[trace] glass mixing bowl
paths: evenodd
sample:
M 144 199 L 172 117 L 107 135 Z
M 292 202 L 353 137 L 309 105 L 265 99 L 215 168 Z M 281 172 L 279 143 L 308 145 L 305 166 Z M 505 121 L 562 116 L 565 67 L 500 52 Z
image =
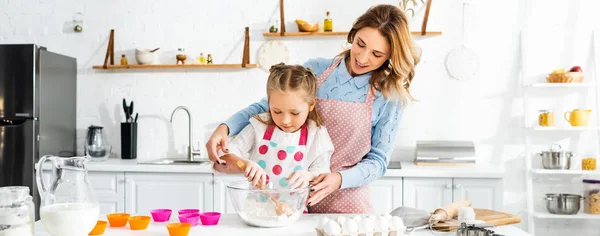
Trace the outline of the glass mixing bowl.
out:
M 227 186 L 232 203 L 237 213 L 247 225 L 259 227 L 282 227 L 290 224 L 298 220 L 301 216 L 306 208 L 305 203 L 307 199 L 309 191 L 309 187 L 294 189 L 282 188 L 284 189 L 271 189 L 261 190 L 252 186 L 247 180 L 239 180 L 231 183 Z M 290 209 L 288 214 L 277 215 L 277 205 L 274 200 L 280 202 L 279 205 L 284 204 Z

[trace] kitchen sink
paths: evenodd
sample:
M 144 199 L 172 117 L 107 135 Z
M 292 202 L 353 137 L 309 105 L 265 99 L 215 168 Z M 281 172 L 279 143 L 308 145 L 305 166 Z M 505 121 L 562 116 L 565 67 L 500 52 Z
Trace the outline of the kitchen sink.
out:
M 191 165 L 210 165 L 213 163 L 209 160 L 203 159 L 198 160 L 196 159 L 192 161 L 188 159 L 182 158 L 162 158 L 164 159 L 159 159 L 143 162 L 137 163 L 140 164 L 146 164 L 167 165 L 176 165 L 180 164 Z

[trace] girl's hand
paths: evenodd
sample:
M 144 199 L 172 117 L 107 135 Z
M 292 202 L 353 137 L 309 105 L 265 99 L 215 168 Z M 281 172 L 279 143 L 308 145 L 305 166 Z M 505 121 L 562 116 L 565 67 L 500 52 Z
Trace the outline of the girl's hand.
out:
M 341 187 L 342 178 L 338 171 L 333 173 L 327 173 L 321 174 L 316 178 L 312 184 L 311 191 L 307 200 L 307 206 L 311 206 L 318 203 L 324 198 L 333 192 Z
M 248 160 L 246 164 L 245 172 L 244 174 L 248 181 L 252 182 L 252 186 L 254 186 L 258 187 L 262 189 L 266 184 L 266 172 L 257 163 Z
M 224 124 L 220 124 L 215 130 L 205 145 L 209 156 L 209 160 L 218 164 L 222 164 L 223 162 L 219 157 L 218 150 L 221 149 L 225 153 L 227 153 L 228 143 L 229 139 L 228 138 L 229 128 Z
M 292 172 L 288 178 L 287 177 L 288 182 L 292 184 L 290 187 L 292 189 L 300 188 L 304 188 L 308 186 L 316 176 L 313 174 L 305 170 L 301 170 L 293 172 Z

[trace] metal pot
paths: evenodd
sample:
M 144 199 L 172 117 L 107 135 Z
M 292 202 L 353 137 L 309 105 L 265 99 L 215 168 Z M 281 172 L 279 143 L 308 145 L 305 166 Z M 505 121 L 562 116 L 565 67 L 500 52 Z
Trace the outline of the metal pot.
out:
M 568 151 L 562 151 L 560 145 L 554 143 L 549 151 L 542 151 L 539 155 L 542 159 L 542 165 L 544 169 L 570 169 L 571 158 L 574 154 Z M 554 151 L 553 148 L 556 144 L 559 148 L 559 151 Z
M 580 203 L 583 198 L 581 195 L 567 194 L 546 194 L 545 201 L 546 199 L 546 207 L 549 213 L 554 214 L 569 215 L 573 215 L 578 213 L 580 208 Z
M 482 227 L 477 227 L 474 225 L 467 225 L 464 221 L 461 225 L 457 230 L 456 236 L 504 236 L 499 234 L 495 234 L 494 231 L 488 230 Z

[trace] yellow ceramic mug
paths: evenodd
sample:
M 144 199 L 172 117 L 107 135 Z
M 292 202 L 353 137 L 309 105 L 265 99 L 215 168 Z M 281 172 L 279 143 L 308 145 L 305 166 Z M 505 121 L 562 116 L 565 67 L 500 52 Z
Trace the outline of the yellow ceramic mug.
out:
M 567 121 L 573 126 L 587 126 L 589 121 L 589 116 L 592 110 L 590 110 L 574 109 L 574 110 L 567 112 L 564 113 L 564 117 L 566 121 Z M 567 119 L 567 117 L 568 112 L 569 113 L 569 117 Z

